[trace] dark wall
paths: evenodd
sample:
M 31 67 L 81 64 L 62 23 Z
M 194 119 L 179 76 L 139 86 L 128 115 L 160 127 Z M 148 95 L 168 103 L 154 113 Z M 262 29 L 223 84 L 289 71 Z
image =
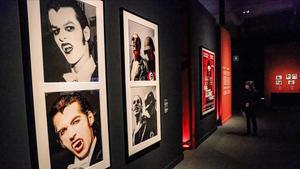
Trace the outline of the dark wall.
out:
M 181 119 L 180 71 L 181 69 L 180 61 L 181 55 L 177 49 L 181 48 L 182 33 L 181 30 L 182 16 L 180 15 L 186 3 L 179 0 L 167 0 L 163 1 L 157 0 L 150 1 L 144 0 L 134 0 L 128 1 L 122 0 L 104 1 L 105 11 L 105 30 L 107 77 L 109 130 L 110 146 L 111 168 L 119 169 L 122 168 L 128 169 L 133 168 L 170 168 L 183 157 L 181 145 L 182 134 L 181 133 L 182 126 Z M 120 27 L 121 20 L 120 13 L 120 8 L 124 8 L 148 19 L 158 24 L 159 28 L 160 85 L 161 109 L 161 128 L 162 138 L 159 146 L 145 154 L 138 157 L 129 163 L 126 159 L 126 142 L 125 129 L 126 110 L 124 106 L 125 100 L 124 72 L 122 58 L 122 30 Z M 20 25 L 22 28 L 22 33 L 26 33 L 26 25 L 19 23 L 19 11 L 21 7 L 22 15 L 26 14 L 22 1 L 12 0 L 1 4 L 1 14 L 6 17 L 1 17 L 1 32 L 5 32 L 1 38 L 1 53 L 6 54 L 2 56 L 1 76 L 5 81 L 1 82 L 2 105 L 1 130 L 3 130 L 1 136 L 1 168 L 23 168 L 25 169 L 36 168 L 37 159 L 34 140 L 29 141 L 31 137 L 35 138 L 34 133 L 27 131 L 34 131 L 34 123 L 33 112 L 25 110 L 31 108 L 32 100 L 25 97 L 25 93 L 30 95 L 31 90 L 28 81 L 30 73 L 26 70 L 31 67 L 27 64 L 28 51 L 28 39 L 26 34 L 21 38 L 21 33 Z M 167 98 L 169 102 L 169 110 L 166 115 L 163 111 L 163 104 L 162 100 Z M 214 49 L 211 45 L 211 41 L 207 47 Z M 20 21 L 25 21 L 23 16 Z M 34 163 L 29 163 L 32 158 Z M 22 52 L 21 47 L 25 47 Z
M 25 99 L 23 67 L 21 44 L 20 23 L 19 24 L 18 1 L 16 0 L 12 0 L 8 1 L 1 1 L 0 5 L 1 17 L 0 16 L 1 32 L 0 44 L 1 59 L 0 76 L 2 80 L 0 84 L 1 105 L 0 122 L 1 135 L 0 137 L 1 141 L 0 148 L 0 164 L 2 169 L 28 169 L 32 168 L 30 162 L 30 152 L 27 125 L 27 117 Z
M 232 55 L 239 55 L 239 61 L 234 61 L 232 67 L 233 65 L 233 79 L 232 83 L 233 91 L 233 113 L 240 113 L 240 99 L 242 94 L 244 90 L 244 85 L 245 81 L 252 80 L 255 82 L 256 89 L 259 91 L 259 95 L 263 97 L 264 89 L 264 44 L 258 39 L 254 40 L 248 39 L 241 39 L 237 40 L 233 40 Z
M 201 47 L 204 47 L 216 53 L 216 57 L 220 57 L 217 54 L 217 31 L 216 22 L 212 15 L 196 0 L 191 0 L 189 4 L 188 14 L 189 18 L 189 30 L 190 44 L 189 48 L 191 60 L 191 66 L 192 72 L 191 76 L 192 86 L 192 95 L 194 114 L 195 127 L 194 134 L 195 141 L 196 145 L 203 141 L 206 137 L 216 129 L 216 112 L 215 110 L 203 117 L 201 107 L 202 103 L 201 84 L 202 79 L 201 66 L 201 58 L 200 51 Z
M 240 55 L 240 61 L 236 62 L 233 62 L 233 103 L 234 113 L 240 113 L 240 105 L 239 100 L 244 87 L 244 82 L 247 80 L 254 80 L 256 83 L 256 88 L 260 91 L 260 96 L 264 95 L 264 90 L 269 90 L 263 87 L 267 85 L 265 85 L 265 79 L 268 78 L 264 76 L 265 67 L 263 66 L 272 62 L 265 62 L 265 55 L 264 51 L 265 47 L 276 44 L 279 44 L 279 46 L 288 44 L 296 42 L 299 42 L 300 25 L 299 21 L 300 17 L 299 13 L 295 12 L 296 7 L 290 9 L 278 11 L 274 13 L 249 18 L 244 20 L 241 25 L 236 27 L 236 31 L 231 32 L 233 36 L 232 45 L 232 55 Z
M 178 0 L 167 0 L 163 1 L 157 0 L 133 0 L 129 1 L 121 0 L 105 1 L 105 15 L 106 47 L 107 81 L 109 109 L 110 140 L 111 164 L 111 168 L 119 169 L 122 168 L 130 169 L 137 168 L 151 169 L 156 168 L 163 168 L 167 166 L 177 159 L 182 158 L 181 139 L 181 111 L 180 78 L 180 54 L 176 49 L 180 48 L 179 28 L 181 24 L 181 18 L 179 11 L 181 10 L 182 2 Z M 158 24 L 159 56 L 160 60 L 160 81 L 161 113 L 161 130 L 162 136 L 160 146 L 127 164 L 125 156 L 127 150 L 125 142 L 126 138 L 124 124 L 126 109 L 124 106 L 125 96 L 125 87 L 123 83 L 124 70 L 122 60 L 122 30 L 120 27 L 121 20 L 120 13 L 120 8 L 124 8 L 145 18 Z M 168 98 L 169 102 L 169 112 L 164 115 L 162 99 Z

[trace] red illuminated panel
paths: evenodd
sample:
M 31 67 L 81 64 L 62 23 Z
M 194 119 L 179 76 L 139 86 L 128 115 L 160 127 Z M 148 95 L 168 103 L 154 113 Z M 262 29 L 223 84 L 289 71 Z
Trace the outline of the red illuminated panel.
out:
M 223 125 L 232 115 L 232 72 L 231 51 L 231 40 L 230 35 L 228 31 L 222 27 L 220 32 L 221 34 L 221 82 L 220 103 L 220 108 L 218 114 L 220 117 Z
M 202 115 L 204 115 L 214 110 L 215 110 L 215 56 L 214 52 L 210 51 L 206 49 L 202 48 L 202 94 Z
M 187 146 L 187 144 L 190 140 L 190 132 L 191 134 L 190 127 L 190 119 L 191 121 L 190 112 L 190 106 L 189 85 L 190 80 L 189 78 L 188 69 L 186 69 L 182 71 L 182 110 L 182 132 L 182 144 L 183 142 L 184 146 Z
M 280 45 L 276 45 L 268 46 L 265 50 L 265 95 L 268 102 L 270 97 L 271 93 L 300 93 L 300 43 L 293 43 L 291 44 Z

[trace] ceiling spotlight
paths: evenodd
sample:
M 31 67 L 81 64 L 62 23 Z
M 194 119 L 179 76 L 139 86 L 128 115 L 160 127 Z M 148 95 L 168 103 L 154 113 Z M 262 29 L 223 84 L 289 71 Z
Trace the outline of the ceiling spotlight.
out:
M 243 10 L 243 12 L 241 13 L 245 14 L 249 14 L 250 12 L 250 10 Z

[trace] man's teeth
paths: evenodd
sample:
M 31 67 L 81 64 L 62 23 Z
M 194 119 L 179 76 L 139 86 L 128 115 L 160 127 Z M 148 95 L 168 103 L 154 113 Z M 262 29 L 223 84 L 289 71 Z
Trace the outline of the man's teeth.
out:
M 77 151 L 80 151 L 81 147 L 82 149 L 82 144 L 83 144 L 82 140 L 80 140 L 76 141 L 73 145 L 73 149 Z
M 63 44 L 62 48 L 64 52 L 68 54 L 69 53 L 71 52 L 73 48 L 72 45 L 68 44 L 64 45 Z
M 70 47 L 66 48 L 65 49 L 66 54 L 67 53 L 71 51 L 72 48 Z
M 81 142 L 78 142 L 75 147 L 77 148 L 81 146 Z

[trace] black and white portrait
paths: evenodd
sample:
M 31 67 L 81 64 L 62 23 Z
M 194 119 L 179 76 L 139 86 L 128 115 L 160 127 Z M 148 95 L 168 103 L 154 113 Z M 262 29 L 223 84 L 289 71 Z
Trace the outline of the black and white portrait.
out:
M 131 91 L 138 94 L 133 94 L 131 111 L 132 109 L 132 123 L 133 121 L 132 127 L 133 125 L 132 138 L 133 142 L 132 143 L 133 146 L 138 144 L 144 141 L 157 135 L 157 118 L 156 103 L 156 99 L 154 95 L 155 91 L 155 89 L 149 91 L 149 89 L 148 88 L 146 95 L 143 91 L 139 92 L 134 90 L 144 90 L 142 89 L 134 89 Z
M 152 144 L 152 143 L 157 141 L 160 131 L 160 119 L 159 114 L 157 108 L 158 104 L 157 99 L 157 93 L 156 86 L 144 86 L 140 87 L 132 87 L 131 89 L 130 102 L 127 114 L 128 123 L 130 123 L 128 133 L 128 138 L 130 146 L 135 151 L 142 147 L 146 147 Z
M 297 73 L 295 73 L 291 75 L 292 77 L 290 78 L 295 80 L 299 78 L 297 78 Z
M 288 80 L 288 85 L 295 85 L 295 80 Z
M 124 54 L 126 94 L 127 120 L 127 134 L 128 156 L 135 154 L 147 148 L 161 140 L 160 119 L 160 100 L 159 71 L 159 57 L 158 34 L 158 25 L 148 20 L 124 10 L 123 11 L 123 22 Z
M 275 84 L 276 82 L 276 85 L 282 85 L 282 81 L 280 80 L 276 80 Z
M 129 79 L 132 81 L 154 81 L 158 75 L 157 71 L 158 63 L 158 29 L 157 25 L 147 21 L 140 18 L 134 17 L 130 18 L 130 17 L 126 21 L 127 25 L 126 26 L 126 31 L 124 36 L 126 36 L 125 40 L 126 50 L 125 52 L 129 70 Z
M 47 110 L 48 110 L 47 115 L 49 139 L 51 163 L 52 168 L 64 168 L 73 169 L 82 167 L 85 168 L 93 165 L 103 160 L 102 147 L 101 129 L 100 125 L 101 123 L 99 111 L 99 95 L 98 91 L 79 91 L 75 92 L 58 92 L 46 94 Z
M 276 75 L 276 80 L 282 80 L 282 75 Z
M 69 0 L 49 0 L 47 1 L 41 1 L 41 12 L 42 34 L 43 55 L 44 77 L 45 82 L 81 82 L 98 81 L 98 64 L 97 27 L 97 22 L 96 7 L 83 1 Z
M 38 168 L 53 169 L 76 169 L 80 168 L 97 169 L 104 169 L 110 167 L 110 158 L 109 141 L 106 80 L 104 30 L 104 19 L 103 2 L 99 0 L 27 0 L 28 19 L 30 51 L 30 62 L 32 83 L 33 109 L 34 114 L 37 157 L 33 157 L 38 161 Z

